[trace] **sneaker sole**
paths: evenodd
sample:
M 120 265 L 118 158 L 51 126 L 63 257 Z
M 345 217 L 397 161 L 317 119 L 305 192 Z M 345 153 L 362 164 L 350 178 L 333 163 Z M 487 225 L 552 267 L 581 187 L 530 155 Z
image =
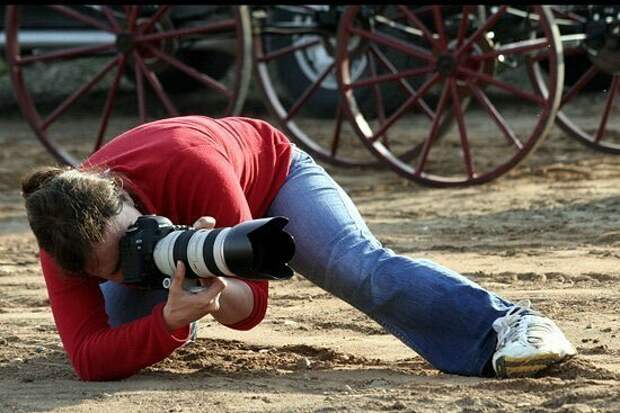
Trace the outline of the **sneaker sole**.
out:
M 528 377 L 553 365 L 568 359 L 574 355 L 559 355 L 555 353 L 547 353 L 531 357 L 523 357 L 519 358 L 504 356 L 497 359 L 496 364 L 496 373 L 499 378 L 507 378 Z

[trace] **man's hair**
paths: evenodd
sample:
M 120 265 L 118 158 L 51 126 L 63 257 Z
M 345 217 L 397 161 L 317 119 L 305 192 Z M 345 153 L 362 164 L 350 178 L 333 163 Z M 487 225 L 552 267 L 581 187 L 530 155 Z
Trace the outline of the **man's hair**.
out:
M 103 240 L 107 224 L 111 218 L 120 212 L 124 198 L 120 180 L 104 172 L 96 171 L 82 171 L 66 167 L 43 167 L 32 172 L 22 179 L 22 195 L 25 199 L 28 221 L 40 247 L 54 258 L 59 266 L 70 274 L 76 275 L 83 274 L 87 257 L 92 254 L 95 244 Z

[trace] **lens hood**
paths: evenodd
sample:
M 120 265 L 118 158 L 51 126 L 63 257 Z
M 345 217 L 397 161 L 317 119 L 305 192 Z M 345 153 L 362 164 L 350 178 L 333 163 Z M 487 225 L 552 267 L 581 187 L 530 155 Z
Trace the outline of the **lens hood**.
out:
M 279 216 L 247 221 L 230 228 L 223 241 L 221 254 L 230 272 L 240 277 L 250 279 L 264 279 L 279 280 L 291 278 L 293 274 L 292 269 L 286 264 L 293 258 L 295 251 L 295 245 L 293 237 L 283 229 L 288 223 L 288 218 Z

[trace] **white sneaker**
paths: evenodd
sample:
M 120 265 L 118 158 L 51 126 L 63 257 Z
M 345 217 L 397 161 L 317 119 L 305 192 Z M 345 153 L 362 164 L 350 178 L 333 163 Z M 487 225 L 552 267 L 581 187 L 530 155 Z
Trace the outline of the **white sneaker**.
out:
M 552 320 L 535 311 L 530 309 L 530 301 L 518 302 L 505 316 L 496 319 L 493 323 L 493 327 L 498 336 L 498 344 L 492 359 L 494 369 L 498 377 L 519 377 L 530 376 L 552 365 L 575 355 L 576 351 L 574 347 Z

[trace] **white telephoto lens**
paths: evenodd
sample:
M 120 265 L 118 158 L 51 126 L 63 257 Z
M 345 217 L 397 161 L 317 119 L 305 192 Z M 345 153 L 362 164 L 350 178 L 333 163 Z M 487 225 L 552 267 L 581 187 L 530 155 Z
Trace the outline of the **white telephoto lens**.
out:
M 174 245 L 177 238 L 185 231 L 177 230 L 167 235 L 156 244 L 153 254 L 154 260 L 157 267 L 162 273 L 172 276 L 175 272 L 176 268 L 176 264 L 174 258 Z
M 212 277 L 217 275 L 208 270 L 203 253 L 204 249 L 204 244 L 208 235 L 213 230 L 199 230 L 193 234 L 188 243 L 187 248 L 187 258 L 190 267 L 195 274 L 200 277 Z
M 235 276 L 232 272 L 228 267 L 225 261 L 224 254 L 224 247 L 226 238 L 231 229 L 232 228 L 226 228 L 219 233 L 216 238 L 214 243 L 213 250 L 213 254 L 216 265 L 220 271 L 224 274 L 228 276 Z

